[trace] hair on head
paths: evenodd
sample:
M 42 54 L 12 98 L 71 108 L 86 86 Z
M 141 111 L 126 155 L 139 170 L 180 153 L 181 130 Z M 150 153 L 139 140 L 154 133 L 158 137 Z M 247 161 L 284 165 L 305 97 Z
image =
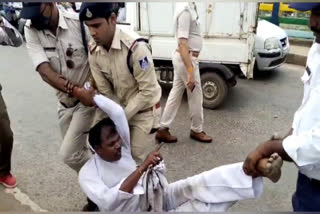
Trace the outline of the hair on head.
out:
M 110 127 L 114 129 L 115 131 L 115 125 L 113 121 L 109 118 L 105 118 L 99 122 L 93 127 L 90 129 L 89 134 L 88 141 L 92 148 L 94 148 L 94 146 L 101 145 L 101 136 L 102 128 L 105 127 Z

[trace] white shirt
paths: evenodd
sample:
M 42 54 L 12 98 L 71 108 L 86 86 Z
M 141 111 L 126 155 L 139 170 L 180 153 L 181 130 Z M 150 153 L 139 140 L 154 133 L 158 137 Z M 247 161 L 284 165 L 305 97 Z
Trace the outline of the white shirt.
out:
M 190 51 L 193 51 L 200 52 L 202 48 L 203 44 L 203 39 L 201 35 L 200 24 L 199 18 L 195 3 L 189 3 L 187 7 L 186 5 L 182 11 L 181 10 L 178 6 L 176 13 L 174 22 L 176 37 L 178 39 L 183 38 L 188 39 L 188 43 Z
M 108 115 L 116 125 L 116 129 L 122 140 L 122 156 L 120 160 L 115 162 L 108 162 L 103 160 L 96 154 L 83 166 L 79 173 L 79 182 L 82 189 L 89 198 L 98 206 L 100 211 L 139 211 L 140 209 L 139 196 L 145 192 L 140 181 L 134 189 L 132 194 L 124 192 L 119 189 L 122 183 L 132 172 L 136 170 L 136 164 L 131 155 L 129 127 L 124 111 L 121 106 L 120 106 L 110 99 L 105 97 L 102 95 L 97 95 L 93 98 L 95 102 L 101 110 L 108 114 Z
M 311 48 L 308 55 L 307 64 L 307 68 L 304 74 L 301 78 L 304 84 L 304 94 L 301 106 L 299 108 L 296 112 L 294 117 L 293 126 L 292 124 L 293 131 L 292 135 L 288 136 L 283 142 L 284 149 L 287 153 L 297 165 L 301 173 L 311 178 L 320 180 L 320 44 L 316 43 Z M 309 70 L 310 74 L 306 71 Z

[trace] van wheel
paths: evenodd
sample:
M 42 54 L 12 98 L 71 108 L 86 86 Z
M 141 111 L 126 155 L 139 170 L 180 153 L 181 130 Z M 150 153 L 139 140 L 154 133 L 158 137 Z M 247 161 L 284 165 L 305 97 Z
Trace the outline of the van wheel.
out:
M 214 72 L 206 72 L 202 74 L 201 75 L 201 80 L 203 95 L 203 107 L 205 108 L 214 109 L 221 105 L 227 96 L 228 92 L 228 87 L 226 81 L 216 73 Z

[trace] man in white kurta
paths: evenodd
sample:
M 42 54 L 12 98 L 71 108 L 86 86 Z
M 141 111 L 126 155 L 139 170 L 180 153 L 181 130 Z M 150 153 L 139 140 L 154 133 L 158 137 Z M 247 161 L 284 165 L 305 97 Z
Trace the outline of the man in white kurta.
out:
M 249 154 L 245 162 L 244 167 L 246 174 L 251 175 L 258 175 L 255 168 L 255 164 L 261 159 L 272 153 L 276 152 L 286 161 L 295 163 L 299 170 L 296 188 L 296 191 L 292 198 L 292 205 L 295 212 L 320 212 L 320 116 L 319 112 L 320 106 L 320 3 L 313 3 L 290 3 L 290 7 L 299 11 L 311 11 L 309 22 L 309 26 L 315 37 L 315 42 L 312 46 L 308 54 L 306 69 L 301 79 L 304 85 L 304 92 L 301 104 L 295 114 L 291 129 L 285 137 L 267 141 L 261 144 L 253 151 Z
M 93 99 L 95 104 L 107 114 L 114 123 L 116 130 L 121 138 L 121 158 L 117 161 L 110 162 L 103 159 L 96 153 L 81 169 L 79 175 L 80 186 L 87 196 L 99 207 L 100 211 L 125 211 L 129 212 L 136 211 L 147 211 L 141 209 L 142 200 L 147 188 L 143 186 L 142 177 L 143 173 L 137 167 L 135 162 L 132 158 L 130 150 L 130 136 L 128 124 L 123 109 L 117 104 L 111 100 L 101 95 L 95 95 Z M 263 187 L 263 181 L 262 177 L 253 178 L 244 174 L 242 167 L 242 163 L 237 163 L 216 168 L 191 177 L 168 184 L 165 188 L 164 194 L 166 211 L 224 211 L 237 201 L 250 198 L 255 198 L 261 195 Z M 136 184 L 130 193 L 120 190 L 120 188 L 129 176 L 135 173 L 140 171 L 141 177 Z M 163 166 L 163 161 L 159 161 L 156 167 Z

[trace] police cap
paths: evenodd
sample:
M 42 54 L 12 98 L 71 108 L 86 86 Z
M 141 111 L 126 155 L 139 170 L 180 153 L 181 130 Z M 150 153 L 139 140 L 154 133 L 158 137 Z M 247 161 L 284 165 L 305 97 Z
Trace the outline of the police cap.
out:
M 23 2 L 23 6 L 22 10 L 20 14 L 20 17 L 26 19 L 31 19 L 35 17 L 39 16 L 40 12 L 40 8 L 42 3 L 40 2 Z
M 112 12 L 118 13 L 119 7 L 118 3 L 108 2 L 83 2 L 80 9 L 79 15 L 80 21 L 93 20 L 91 19 L 100 18 L 106 18 L 111 15 Z

